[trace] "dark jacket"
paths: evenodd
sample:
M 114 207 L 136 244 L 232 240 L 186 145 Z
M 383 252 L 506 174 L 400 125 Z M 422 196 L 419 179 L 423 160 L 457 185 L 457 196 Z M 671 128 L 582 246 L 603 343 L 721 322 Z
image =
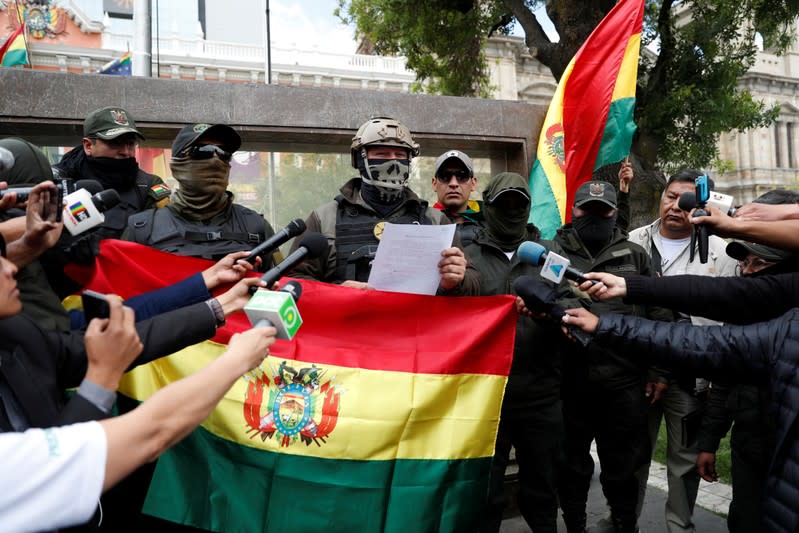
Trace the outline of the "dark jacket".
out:
M 305 234 L 309 232 L 320 232 L 327 238 L 329 246 L 327 257 L 305 261 L 291 271 L 291 275 L 300 278 L 336 283 L 341 283 L 347 279 L 337 276 L 338 260 L 336 246 L 337 237 L 336 230 L 338 209 L 348 209 L 357 214 L 371 217 L 375 225 L 382 221 L 390 222 L 404 216 L 420 213 L 428 224 L 439 225 L 452 223 L 446 215 L 428 206 L 426 201 L 420 198 L 408 188 L 403 189 L 405 196 L 403 202 L 391 213 L 383 218 L 361 198 L 360 190 L 361 178 L 353 178 L 340 188 L 341 193 L 336 199 L 321 206 L 312 212 L 306 220 L 306 231 L 292 242 L 291 253 L 297 249 Z M 477 295 L 479 290 L 477 273 L 473 266 L 469 264 L 462 284 L 443 294 L 452 295 Z M 461 246 L 456 232 L 453 246 Z
M 550 403 L 560 397 L 561 368 L 559 346 L 562 341 L 562 335 L 557 327 L 549 327 L 527 317 L 519 316 L 517 322 L 513 361 L 503 401 L 503 409 L 522 409 Z M 539 279 L 540 267 L 521 262 L 515 252 L 510 260 L 499 247 L 486 236 L 485 232 L 479 232 L 472 243 L 464 249 L 480 275 L 480 295 L 516 294 L 513 288 L 513 281 L 524 274 Z M 538 230 L 530 224 L 528 239 L 535 241 L 539 238 Z M 563 292 L 563 297 L 569 297 L 568 292 Z
M 638 303 L 649 303 L 666 307 L 693 315 L 697 315 L 732 324 L 748 324 L 768 320 L 780 316 L 793 307 L 799 307 L 799 272 L 750 278 L 730 277 L 712 278 L 705 276 L 682 275 L 657 278 L 638 276 L 626 277 L 627 295 L 623 301 L 633 304 Z
M 654 275 L 649 256 L 641 247 L 628 241 L 625 232 L 617 228 L 610 242 L 593 256 L 585 247 L 570 223 L 558 230 L 554 241 L 563 251 L 570 261 L 573 267 L 584 272 L 606 272 L 621 276 L 636 274 L 647 276 Z M 564 357 L 564 377 L 580 381 L 586 380 L 590 383 L 605 389 L 625 388 L 636 383 L 643 383 L 647 376 L 647 363 L 640 359 L 632 359 L 624 354 L 592 344 L 585 350 L 574 345 L 566 346 Z M 629 304 L 617 299 L 599 303 L 583 297 L 581 304 L 595 314 L 615 313 L 669 320 L 673 315 L 666 310 L 644 305 Z M 563 307 L 569 306 L 564 302 Z
M 48 427 L 104 418 L 106 414 L 77 393 L 68 400 L 64 393 L 65 389 L 77 387 L 86 373 L 87 363 L 83 332 L 58 333 L 44 331 L 33 321 L 22 314 L 0 320 L 0 376 L 11 389 L 32 427 Z M 136 327 L 145 348 L 133 366 L 143 364 L 214 336 L 216 323 L 210 308 L 203 302 L 161 315 L 155 319 L 137 323 Z M 11 427 L 0 427 L 0 431 L 8 431 Z
M 768 379 L 773 394 L 772 400 L 777 418 L 776 444 L 766 484 L 763 523 L 768 531 L 793 533 L 799 530 L 799 508 L 795 505 L 799 500 L 799 436 L 797 432 L 797 412 L 799 408 L 799 309 L 792 309 L 779 318 L 746 326 L 706 326 L 699 328 L 686 324 L 668 324 L 612 314 L 601 316 L 596 334 L 596 341 L 612 349 L 630 354 L 646 354 L 663 364 L 709 376 L 714 379 L 748 382 L 760 379 Z M 715 278 L 719 281 L 739 278 Z

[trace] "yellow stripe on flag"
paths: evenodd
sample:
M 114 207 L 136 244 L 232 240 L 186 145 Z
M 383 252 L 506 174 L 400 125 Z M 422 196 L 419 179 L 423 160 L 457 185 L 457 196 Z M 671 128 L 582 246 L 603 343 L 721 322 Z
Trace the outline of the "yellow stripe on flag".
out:
M 504 376 L 472 374 L 442 375 L 370 370 L 329 365 L 315 365 L 323 373 L 318 382 L 331 384 L 339 395 L 339 407 L 335 427 L 321 443 L 307 445 L 299 441 L 285 446 L 276 435 L 262 440 L 262 433 L 247 423 L 244 412 L 249 383 L 244 378 L 238 381 L 203 424 L 204 428 L 220 438 L 250 447 L 294 455 L 334 459 L 377 460 L 410 459 L 459 459 L 491 457 L 494 451 L 493 438 L 473 439 L 465 436 L 497 434 L 499 408 L 506 381 Z M 142 402 L 161 387 L 201 368 L 225 350 L 225 345 L 206 341 L 165 358 L 137 368 L 126 375 L 120 387 L 121 392 Z M 261 366 L 274 392 L 279 391 L 273 380 L 283 359 L 270 356 Z M 270 402 L 269 389 L 263 389 L 257 417 L 268 417 Z M 302 395 L 288 396 L 282 406 L 302 404 Z M 288 360 L 288 364 L 297 370 L 311 367 L 312 363 Z M 296 416 L 289 408 L 281 407 L 282 416 Z M 323 402 L 322 395 L 313 395 L 313 402 Z
M 637 71 L 640 47 L 641 37 L 640 33 L 630 36 L 622 62 L 614 89 L 612 101 L 614 101 L 625 98 L 634 98 L 636 93 Z

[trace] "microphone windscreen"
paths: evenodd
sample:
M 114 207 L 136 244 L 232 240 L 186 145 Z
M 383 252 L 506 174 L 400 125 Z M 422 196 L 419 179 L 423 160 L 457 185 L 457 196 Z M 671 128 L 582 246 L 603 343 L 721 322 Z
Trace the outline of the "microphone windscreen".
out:
M 686 211 L 690 211 L 696 207 L 696 196 L 694 192 L 690 191 L 686 191 L 680 195 L 678 201 L 678 205 L 681 210 Z
M 297 302 L 302 294 L 302 285 L 295 281 L 289 281 L 278 290 L 291 294 L 291 295 L 295 302 Z
M 6 148 L 0 146 L 0 172 L 6 172 L 12 169 L 15 163 L 15 158 L 12 152 Z
M 328 241 L 321 233 L 313 232 L 305 235 L 299 243 L 299 247 L 304 247 L 309 251 L 305 259 L 312 259 L 320 257 L 326 254 L 328 250 Z
M 289 236 L 291 238 L 295 237 L 303 233 L 306 229 L 306 225 L 303 219 L 298 218 L 291 221 L 286 227 L 288 228 Z
M 113 189 L 106 189 L 108 190 L 103 190 L 93 195 L 92 199 L 99 211 L 104 212 L 114 207 L 120 203 L 121 199 L 117 191 Z
M 544 263 L 543 255 L 547 252 L 546 248 L 538 243 L 531 241 L 525 241 L 518 247 L 517 254 L 519 259 L 529 264 L 536 265 L 540 265 Z
M 99 182 L 95 180 L 87 179 L 84 179 L 75 181 L 75 190 L 84 189 L 92 195 L 94 195 L 104 190 L 103 186 Z

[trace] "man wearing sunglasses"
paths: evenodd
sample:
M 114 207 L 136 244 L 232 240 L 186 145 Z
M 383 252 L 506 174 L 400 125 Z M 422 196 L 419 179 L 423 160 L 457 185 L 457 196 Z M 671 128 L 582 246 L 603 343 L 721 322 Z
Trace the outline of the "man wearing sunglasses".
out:
M 433 207 L 443 212 L 458 226 L 458 232 L 463 246 L 467 247 L 471 243 L 483 224 L 480 201 L 470 199 L 470 195 L 477 187 L 477 180 L 474 176 L 472 161 L 466 154 L 458 150 L 449 150 L 438 157 L 435 164 L 435 174 L 432 180 L 432 186 L 437 195 L 438 201 Z
M 274 234 L 273 228 L 260 214 L 233 201 L 233 193 L 227 190 L 232 156 L 241 146 L 241 138 L 233 128 L 222 124 L 213 125 L 200 123 L 186 126 L 180 130 L 172 146 L 170 169 L 179 186 L 172 194 L 169 206 L 148 210 L 130 217 L 124 238 L 175 254 L 217 260 L 232 252 L 251 249 Z M 272 256 L 262 257 L 262 268 L 270 268 L 275 263 Z

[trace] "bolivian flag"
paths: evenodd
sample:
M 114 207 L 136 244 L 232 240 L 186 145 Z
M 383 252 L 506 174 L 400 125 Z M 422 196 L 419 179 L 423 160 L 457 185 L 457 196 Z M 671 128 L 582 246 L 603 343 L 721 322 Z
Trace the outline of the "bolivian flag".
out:
M 215 531 L 316 532 L 456 532 L 473 530 L 483 509 L 503 393 L 512 357 L 516 318 L 512 297 L 434 297 L 352 289 L 302 280 L 303 292 L 298 305 L 304 323 L 292 341 L 278 341 L 260 368 L 239 380 L 200 428 L 159 459 L 144 511 L 162 518 Z M 149 288 L 170 283 L 209 266 L 209 262 L 169 255 L 130 243 L 103 241 L 91 288 L 129 296 Z M 132 371 L 126 377 L 121 391 L 143 401 L 159 388 L 201 368 L 222 352 L 231 334 L 249 327 L 245 316 L 232 316 L 214 339 Z
M 628 155 L 635 127 L 633 116 L 641 32 L 644 8 L 644 0 L 620 0 L 591 34 L 566 68 L 551 102 L 540 135 L 535 162 L 530 175 L 530 189 L 532 193 L 531 221 L 540 229 L 544 238 L 552 238 L 559 227 L 570 220 L 574 194 L 581 184 L 591 179 L 593 171 L 605 165 L 618 162 Z
M 12 33 L 0 48 L 0 66 L 7 67 L 17 65 L 25 65 L 29 63 L 26 45 L 24 35 L 24 23 L 19 28 Z

